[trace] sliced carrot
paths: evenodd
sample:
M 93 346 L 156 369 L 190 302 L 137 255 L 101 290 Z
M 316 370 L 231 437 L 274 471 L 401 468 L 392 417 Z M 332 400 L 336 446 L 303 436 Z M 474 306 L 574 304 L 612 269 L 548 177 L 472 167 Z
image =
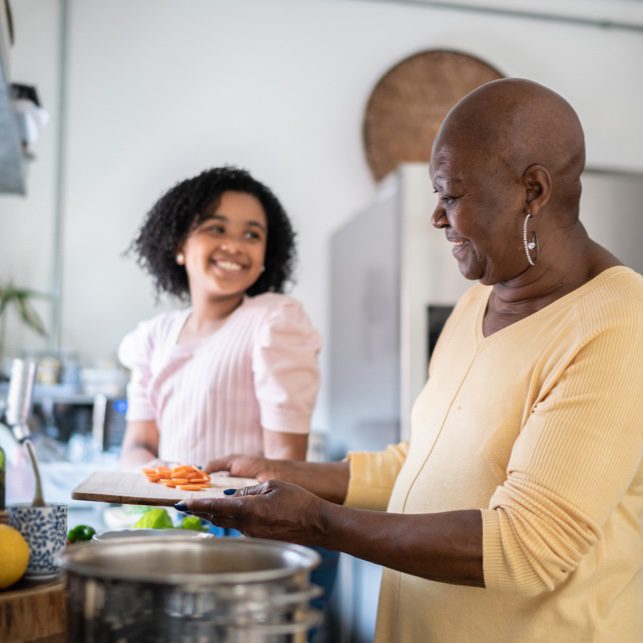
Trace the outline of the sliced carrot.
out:
M 209 480 L 209 478 L 198 473 L 188 473 L 185 477 L 189 480 Z
M 185 490 L 199 490 L 210 487 L 210 476 L 204 471 L 195 465 L 178 465 L 171 468 L 164 465 L 160 465 L 154 468 L 143 468 L 142 471 L 149 481 L 153 483 L 160 483 L 171 488 L 179 488 Z

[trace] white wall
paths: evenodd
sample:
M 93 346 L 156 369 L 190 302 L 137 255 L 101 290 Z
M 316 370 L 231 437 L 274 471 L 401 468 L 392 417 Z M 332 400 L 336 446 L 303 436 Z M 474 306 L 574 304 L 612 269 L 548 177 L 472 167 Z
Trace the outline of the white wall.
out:
M 57 142 L 55 126 L 49 125 L 44 131 L 35 149 L 37 159 L 27 165 L 27 181 L 28 197 L 0 194 L 0 284 L 11 278 L 16 285 L 29 287 L 46 292 L 50 291 L 53 246 L 54 214 Z M 42 103 L 50 114 L 51 121 L 55 124 L 58 118 L 58 98 L 59 68 L 57 55 L 59 10 L 57 2 L 29 1 L 14 7 L 14 21 L 17 34 L 15 46 L 11 50 L 9 73 L 12 81 L 36 85 Z M 15 314 L 10 315 L 7 325 L 7 354 L 14 354 L 23 346 L 41 346 L 45 344 L 18 323 Z M 36 307 L 48 327 L 50 306 L 37 302 Z
M 371 198 L 375 188 L 366 164 L 361 139 L 362 114 L 371 89 L 388 68 L 412 53 L 429 48 L 449 48 L 476 55 L 508 75 L 532 78 L 562 93 L 576 108 L 586 128 L 589 164 L 643 172 L 643 73 L 643 31 L 614 30 L 410 4 L 340 0 L 71 0 L 64 194 L 65 239 L 63 297 L 63 347 L 79 349 L 89 360 L 112 354 L 121 334 L 154 311 L 150 282 L 131 261 L 121 257 L 148 207 L 169 185 L 204 168 L 228 162 L 246 167 L 278 193 L 299 231 L 300 266 L 294 295 L 301 299 L 328 342 L 328 241 L 331 231 Z M 11 272 L 24 283 L 40 287 L 48 283 L 53 178 L 52 127 L 41 143 L 25 200 L 0 196 L 2 247 L 0 277 Z M 18 42 L 13 54 L 13 77 L 36 82 L 50 111 L 55 105 L 57 0 L 22 0 L 13 3 Z M 315 422 L 319 428 L 327 425 L 325 386 Z M 17 332 L 11 336 L 15 350 L 32 339 Z M 29 252 L 16 250 L 27 241 Z

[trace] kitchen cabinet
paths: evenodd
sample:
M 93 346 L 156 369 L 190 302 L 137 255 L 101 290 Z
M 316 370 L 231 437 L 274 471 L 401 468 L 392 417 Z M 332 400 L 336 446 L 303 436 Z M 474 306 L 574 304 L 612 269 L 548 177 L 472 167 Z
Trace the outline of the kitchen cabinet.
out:
M 24 156 L 18 128 L 17 120 L 12 106 L 10 82 L 6 69 L 0 63 L 0 193 L 25 194 L 25 175 Z

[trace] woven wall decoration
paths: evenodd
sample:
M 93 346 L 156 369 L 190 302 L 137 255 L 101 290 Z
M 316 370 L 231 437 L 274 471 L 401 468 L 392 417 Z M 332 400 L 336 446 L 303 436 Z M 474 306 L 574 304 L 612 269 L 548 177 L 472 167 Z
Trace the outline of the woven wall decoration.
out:
M 460 98 L 483 83 L 504 77 L 499 71 L 476 57 L 457 52 L 440 50 L 430 50 L 415 54 L 403 60 L 390 69 L 377 83 L 370 96 L 366 107 L 363 125 L 363 135 L 366 157 L 373 176 L 378 181 L 391 172 L 402 162 L 428 162 L 434 137 L 446 113 Z

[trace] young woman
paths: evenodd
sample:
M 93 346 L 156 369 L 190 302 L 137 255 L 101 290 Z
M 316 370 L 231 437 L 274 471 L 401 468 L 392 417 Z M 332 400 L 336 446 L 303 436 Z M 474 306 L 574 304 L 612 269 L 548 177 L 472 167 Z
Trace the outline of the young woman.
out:
M 128 398 L 127 427 L 122 449 L 122 465 L 136 468 L 158 460 L 199 464 L 232 452 L 284 458 L 305 459 L 312 415 L 319 384 L 317 357 L 321 340 L 299 302 L 282 293 L 292 273 L 295 256 L 294 233 L 283 207 L 271 190 L 240 168 L 222 167 L 208 170 L 173 187 L 152 207 L 132 245 L 141 266 L 153 276 L 157 293 L 168 293 L 190 302 L 187 307 L 160 315 L 142 323 L 122 340 L 118 357 L 131 371 Z

